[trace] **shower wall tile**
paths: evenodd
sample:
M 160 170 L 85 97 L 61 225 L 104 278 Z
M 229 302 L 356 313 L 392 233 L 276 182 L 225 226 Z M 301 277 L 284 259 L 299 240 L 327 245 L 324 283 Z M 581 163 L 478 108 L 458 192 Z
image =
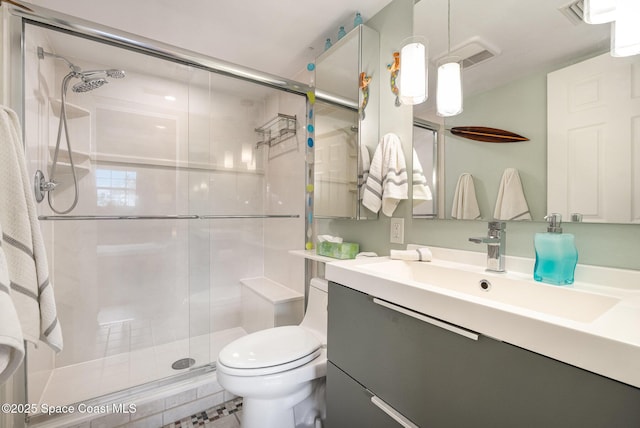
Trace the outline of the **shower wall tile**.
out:
M 203 410 L 220 404 L 224 402 L 224 393 L 219 393 L 214 395 L 192 401 L 186 404 L 166 410 L 163 414 L 163 423 L 168 424 L 174 422 Z
M 92 428 L 111 428 L 128 423 L 130 419 L 129 414 L 125 413 L 118 413 L 114 414 L 109 414 L 92 420 L 90 426 Z
M 197 388 L 197 397 L 202 398 L 206 396 L 216 394 L 222 392 L 223 390 L 222 386 L 217 382 L 209 382 L 208 384 L 202 385 Z
M 264 256 L 265 276 L 299 292 L 304 292 L 304 260 L 287 254 L 289 250 L 305 248 L 305 207 L 307 195 L 305 191 L 306 115 L 306 106 L 304 98 L 289 94 L 279 94 L 273 100 L 272 107 L 283 113 L 297 116 L 298 120 L 296 137 L 286 141 L 280 154 L 270 157 L 267 169 L 267 190 L 265 211 L 274 214 L 299 214 L 299 219 L 270 219 L 264 234 L 265 252 Z
M 166 399 L 157 399 L 152 401 L 136 406 L 136 410 L 135 414 L 131 415 L 131 420 L 142 419 L 147 419 L 151 415 L 155 415 L 162 412 L 165 408 L 164 404 Z M 158 424 L 156 427 L 160 426 L 162 424 Z M 162 416 L 160 416 L 161 421 L 162 423 Z
M 198 364 L 214 361 L 222 345 L 209 337 L 212 332 L 233 338 L 242 335 L 240 278 L 264 276 L 302 291 L 301 261 L 289 258 L 287 250 L 304 246 L 304 123 L 298 123 L 299 136 L 274 149 L 255 149 L 256 129 L 279 111 L 305 118 L 304 96 L 266 97 L 267 89 L 256 91 L 255 85 L 216 75 L 151 58 L 146 58 L 167 76 L 141 74 L 127 69 L 127 78 L 111 83 L 106 91 L 67 95 L 69 101 L 90 113 L 69 123 L 74 147 L 90 155 L 89 172 L 80 179 L 80 200 L 73 214 L 124 215 L 203 214 L 301 214 L 301 219 L 160 220 L 146 221 L 78 221 L 45 223 L 43 229 L 66 347 L 58 356 L 34 354 L 29 366 L 40 368 L 43 374 L 29 373 L 29 392 L 45 396 L 48 404 L 67 403 L 175 374 L 170 364 L 177 359 L 195 355 Z M 38 126 L 26 128 L 29 167 L 46 170 L 58 123 L 48 100 L 60 97 L 59 83 L 68 70 L 62 62 L 36 61 L 28 77 L 24 115 Z M 56 191 L 56 205 L 65 206 L 74 194 L 67 177 Z M 34 59 L 36 45 L 47 42 L 46 30 L 40 38 L 29 39 Z M 71 57 L 84 69 L 105 68 L 79 58 Z M 203 387 L 195 394 L 198 401 L 213 389 Z M 39 214 L 52 214 L 44 203 L 38 206 Z M 174 94 L 176 101 L 164 101 L 164 94 Z
M 193 389 L 166 398 L 164 399 L 165 408 L 171 408 L 193 401 L 197 398 L 197 390 Z
M 163 426 L 163 416 L 160 412 L 160 414 L 156 414 L 145 418 L 136 420 L 126 425 L 126 428 L 157 428 Z

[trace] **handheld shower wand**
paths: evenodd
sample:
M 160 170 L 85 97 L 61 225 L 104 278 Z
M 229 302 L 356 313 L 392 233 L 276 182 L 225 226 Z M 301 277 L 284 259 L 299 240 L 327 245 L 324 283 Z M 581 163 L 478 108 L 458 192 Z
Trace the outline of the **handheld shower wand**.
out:
M 105 78 L 125 78 L 125 71 L 115 69 L 83 71 L 77 66 L 62 56 L 44 51 L 43 47 L 37 47 L 37 54 L 39 59 L 50 57 L 61 60 L 67 64 L 71 71 L 63 78 L 61 86 L 61 95 L 60 118 L 58 127 L 56 143 L 50 174 L 50 180 L 46 181 L 44 174 L 41 170 L 36 171 L 34 179 L 34 189 L 36 201 L 41 203 L 46 192 L 50 208 L 57 214 L 66 214 L 73 210 L 77 204 L 79 199 L 78 185 L 68 128 L 66 110 L 66 95 L 70 80 L 77 77 L 81 81 L 72 86 L 72 91 L 78 93 L 84 93 L 100 87 L 109 82 Z M 59 210 L 54 207 L 52 193 L 56 186 L 55 176 L 63 130 L 65 136 L 74 188 L 74 200 L 67 210 Z

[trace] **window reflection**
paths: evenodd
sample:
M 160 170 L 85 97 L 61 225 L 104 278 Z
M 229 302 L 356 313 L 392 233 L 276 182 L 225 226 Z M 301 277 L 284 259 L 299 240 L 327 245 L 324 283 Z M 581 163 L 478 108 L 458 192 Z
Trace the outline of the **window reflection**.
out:
M 135 171 L 104 169 L 96 169 L 96 180 L 97 202 L 97 207 L 135 207 L 136 203 L 136 182 L 137 174 Z

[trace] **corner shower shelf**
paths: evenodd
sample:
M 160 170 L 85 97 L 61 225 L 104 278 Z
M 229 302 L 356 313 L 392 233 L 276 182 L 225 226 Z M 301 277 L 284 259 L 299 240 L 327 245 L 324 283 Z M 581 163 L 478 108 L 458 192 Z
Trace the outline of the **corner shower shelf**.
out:
M 90 112 L 83 108 L 68 102 L 66 102 L 66 113 L 67 119 L 71 119 L 90 116 Z M 59 117 L 61 109 L 61 99 L 50 99 L 51 108 L 55 116 Z
M 67 149 L 60 148 L 58 155 L 58 168 L 56 171 L 56 181 L 61 188 L 72 184 L 71 166 L 69 152 Z M 72 150 L 71 154 L 73 157 L 74 163 L 74 167 L 77 179 L 80 179 L 86 176 L 92 171 L 89 163 L 90 155 L 84 152 Z M 49 160 L 48 164 L 51 166 L 55 152 L 55 146 L 49 146 Z
M 262 140 L 256 143 L 256 149 L 263 145 L 267 145 L 271 147 L 280 143 L 296 135 L 297 118 L 294 116 L 278 113 L 278 115 L 259 128 L 255 128 L 255 132 L 259 134 L 262 138 Z
M 90 159 L 90 155 L 85 152 L 72 150 L 71 153 L 73 157 L 74 163 L 76 167 L 80 167 L 78 165 Z M 70 158 L 68 149 L 60 148 L 58 155 L 58 162 L 65 164 L 70 164 Z M 49 159 L 52 160 L 55 153 L 55 146 L 49 145 Z

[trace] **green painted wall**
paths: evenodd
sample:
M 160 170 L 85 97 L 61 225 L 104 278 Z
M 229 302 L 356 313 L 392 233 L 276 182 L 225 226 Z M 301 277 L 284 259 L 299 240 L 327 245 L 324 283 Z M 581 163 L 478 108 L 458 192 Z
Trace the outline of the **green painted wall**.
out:
M 469 172 L 474 175 L 483 221 L 436 220 L 412 219 L 409 201 L 400 204 L 393 216 L 405 218 L 405 243 L 416 243 L 434 246 L 484 252 L 486 247 L 468 242 L 469 237 L 486 234 L 487 221 L 491 219 L 500 178 L 505 167 L 518 167 L 534 222 L 507 222 L 507 255 L 534 258 L 533 235 L 546 230 L 546 224 L 542 219 L 546 213 L 546 75 L 542 73 L 509 84 L 490 92 L 465 99 L 464 116 L 448 120 L 447 126 L 464 125 L 490 126 L 510 130 L 532 139 L 527 143 L 504 144 L 479 143 L 447 136 L 444 143 L 446 170 L 445 179 L 446 197 L 444 202 L 446 216 L 450 218 L 451 196 L 460 172 Z M 579 263 L 640 270 L 640 225 L 564 223 L 564 232 L 575 234 L 579 255 Z M 388 255 L 390 249 L 397 249 L 405 246 L 389 243 L 390 219 L 381 215 L 377 220 L 316 220 L 316 233 L 338 235 L 349 241 L 361 243 L 361 251 L 374 251 L 381 255 Z M 406 157 L 411 151 L 410 137 L 402 139 Z

